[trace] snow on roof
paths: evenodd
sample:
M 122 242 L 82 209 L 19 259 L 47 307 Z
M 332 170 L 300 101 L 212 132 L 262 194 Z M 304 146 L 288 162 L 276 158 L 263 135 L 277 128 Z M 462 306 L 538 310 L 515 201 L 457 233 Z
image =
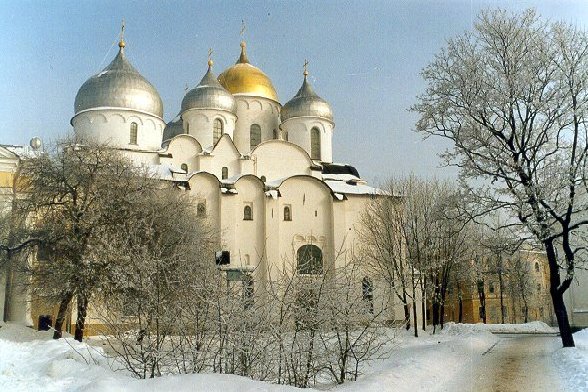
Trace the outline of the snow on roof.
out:
M 346 194 L 367 195 L 388 195 L 388 193 L 378 188 L 371 187 L 366 184 L 359 183 L 356 185 L 352 185 L 346 182 L 342 181 L 337 181 L 325 180 L 324 182 L 329 186 L 334 193 Z
M 36 150 L 31 147 L 27 145 L 20 146 L 18 145 L 6 145 L 0 144 L 0 146 L 8 150 L 18 156 L 22 158 L 34 158 L 39 156 L 43 152 L 39 149 Z
M 358 177 L 352 174 L 327 174 L 323 173 L 322 176 L 323 180 L 345 181 L 360 181 L 362 180 Z

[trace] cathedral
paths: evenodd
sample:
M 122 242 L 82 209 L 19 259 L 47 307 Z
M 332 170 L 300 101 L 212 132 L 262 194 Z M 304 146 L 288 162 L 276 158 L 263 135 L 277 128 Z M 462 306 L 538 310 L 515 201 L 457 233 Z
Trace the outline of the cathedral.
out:
M 163 103 L 156 89 L 131 64 L 125 55 L 125 41 L 120 39 L 118 54 L 104 70 L 88 79 L 80 88 L 75 99 L 75 114 L 71 121 L 77 139 L 105 143 L 123 152 L 138 164 L 147 166 L 161 179 L 175 182 L 186 189 L 197 201 L 197 214 L 207 218 L 221 236 L 222 251 L 230 256 L 221 262 L 225 269 L 240 271 L 270 271 L 272 265 L 288 260 L 299 266 L 308 265 L 307 259 L 312 258 L 312 268 L 299 268 L 298 273 L 311 273 L 333 266 L 344 253 L 352 248 L 354 240 L 354 224 L 365 203 L 381 191 L 366 184 L 353 166 L 333 163 L 332 142 L 335 125 L 333 112 L 328 102 L 315 93 L 307 77 L 308 73 L 305 66 L 302 84 L 296 95 L 282 105 L 269 77 L 249 61 L 245 42 L 241 42 L 241 52 L 236 62 L 217 76 L 213 71 L 213 62 L 209 59 L 207 69 L 198 85 L 186 93 L 182 100 L 180 113 L 166 125 L 163 119 Z
M 296 95 L 282 105 L 269 77 L 249 61 L 245 42 L 241 42 L 241 50 L 236 62 L 217 76 L 213 71 L 213 61 L 209 58 L 208 67 L 199 84 L 187 92 L 182 100 L 180 113 L 167 124 L 163 118 L 163 102 L 155 87 L 132 66 L 125 53 L 126 41 L 121 37 L 118 53 L 109 65 L 82 85 L 75 98 L 74 115 L 71 121 L 76 140 L 105 144 L 120 151 L 138 165 L 145 167 L 158 179 L 169 181 L 189 193 L 195 201 L 197 215 L 205 219 L 220 236 L 218 255 L 211 255 L 211 263 L 215 262 L 226 272 L 227 280 L 262 282 L 285 270 L 300 274 L 320 274 L 327 269 L 344 265 L 354 249 L 357 221 L 367 202 L 384 192 L 367 184 L 352 165 L 333 163 L 332 141 L 335 125 L 332 107 L 312 89 L 305 64 L 301 86 Z M 1 285 L 6 287 L 4 318 L 29 324 L 37 321 L 37 312 L 29 307 L 28 293 L 19 294 L 0 276 Z M 373 290 L 371 279 L 368 290 Z

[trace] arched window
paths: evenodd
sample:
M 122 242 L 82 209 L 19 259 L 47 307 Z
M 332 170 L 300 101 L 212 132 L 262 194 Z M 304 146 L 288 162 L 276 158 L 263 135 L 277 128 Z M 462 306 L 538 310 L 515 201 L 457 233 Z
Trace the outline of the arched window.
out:
M 130 125 L 130 141 L 129 143 L 133 145 L 137 145 L 138 133 L 138 125 L 136 122 L 132 122 Z
M 284 132 L 284 140 L 287 141 L 289 140 L 288 136 L 288 132 Z
M 202 202 L 201 202 L 197 204 L 197 217 L 205 217 L 206 215 L 206 204 Z
M 228 167 L 222 167 L 222 172 L 221 176 L 223 180 L 228 178 Z
M 298 249 L 297 254 L 297 269 L 299 274 L 322 274 L 323 270 L 323 266 L 322 253 L 321 249 L 315 245 L 303 245 Z
M 252 124 L 250 128 L 250 149 L 252 150 L 258 145 L 261 143 L 261 127 L 257 124 Z
M 291 213 L 291 208 L 290 206 L 286 206 L 285 205 L 283 214 L 284 218 L 284 221 L 290 221 L 292 220 Z
M 247 220 L 249 221 L 253 220 L 252 212 L 252 208 L 250 205 L 246 205 L 244 208 L 244 215 L 243 220 Z
M 540 267 L 538 262 L 535 262 L 535 270 L 536 272 L 540 272 Z
M 190 125 L 191 124 L 187 123 L 186 128 L 186 134 L 190 134 Z
M 273 139 L 277 139 L 275 140 L 279 139 L 279 134 L 277 129 L 274 129 L 273 132 Z
M 374 313 L 373 294 L 374 287 L 373 286 L 373 282 L 370 278 L 366 277 L 364 277 L 362 281 L 362 298 L 366 303 L 368 307 L 368 311 L 373 314 Z
M 213 144 L 216 144 L 222 135 L 223 133 L 223 125 L 222 121 L 218 118 L 216 118 L 213 123 Z
M 182 170 L 186 172 L 188 171 L 188 165 L 186 163 L 182 163 L 181 166 L 181 170 Z
M 321 158 L 321 149 L 320 134 L 320 130 L 314 126 L 311 130 L 311 159 L 318 160 L 322 159 Z

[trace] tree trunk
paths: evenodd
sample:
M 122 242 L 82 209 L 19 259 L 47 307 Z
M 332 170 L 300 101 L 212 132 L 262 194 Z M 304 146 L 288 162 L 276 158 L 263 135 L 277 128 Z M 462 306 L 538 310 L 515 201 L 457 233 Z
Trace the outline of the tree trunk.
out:
M 413 307 L 414 325 L 414 336 L 417 337 L 418 337 L 418 324 L 417 307 L 416 300 L 413 300 L 413 304 L 412 309 Z
M 547 256 L 550 273 L 550 292 L 552 299 L 554 311 L 555 312 L 563 347 L 575 347 L 575 345 L 563 297 L 564 290 L 560 290 L 560 281 L 559 266 L 557 262 L 557 258 L 554 245 L 552 241 L 546 241 L 544 244 Z
M 424 292 L 424 290 L 422 294 L 423 296 L 421 303 L 422 321 L 422 330 L 425 331 L 426 331 L 426 301 Z
M 459 282 L 457 285 L 458 295 L 458 323 L 462 323 L 463 321 L 463 300 Z
M 88 298 L 82 294 L 78 294 L 76 299 L 77 301 L 77 315 L 75 332 L 74 336 L 75 340 L 82 342 L 84 333 L 85 320 L 87 313 Z
M 404 317 L 406 326 L 406 330 L 409 331 L 411 326 L 410 317 L 410 310 L 409 306 L 407 302 L 405 302 L 403 308 L 404 306 Z M 406 296 L 405 299 L 406 301 Z
M 72 298 L 72 293 L 66 293 L 61 300 L 58 312 L 55 323 L 53 339 L 59 339 L 62 337 L 62 333 L 63 325 L 66 319 L 67 315 L 67 311 Z

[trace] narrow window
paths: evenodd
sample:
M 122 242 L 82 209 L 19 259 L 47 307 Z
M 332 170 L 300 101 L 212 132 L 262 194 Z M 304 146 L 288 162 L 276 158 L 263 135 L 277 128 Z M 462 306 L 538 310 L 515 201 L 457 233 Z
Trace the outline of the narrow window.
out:
M 489 293 L 491 293 L 491 294 L 495 292 L 495 290 L 494 283 L 490 282 L 489 285 Z
M 318 128 L 314 127 L 311 130 L 311 159 L 316 160 L 320 160 L 321 158 L 321 152 L 320 131 Z
M 206 215 L 206 204 L 203 202 L 201 202 L 197 204 L 197 217 L 205 217 Z
M 223 180 L 228 178 L 228 167 L 222 167 L 222 174 L 221 176 Z
M 291 207 L 289 206 L 285 206 L 284 209 L 284 221 L 290 221 L 292 220 L 291 213 Z
M 279 139 L 279 136 L 278 131 L 279 130 L 275 129 L 273 131 L 273 139 L 277 139 L 275 140 Z
M 223 133 L 223 125 L 222 121 L 218 118 L 216 118 L 213 123 L 213 144 L 216 144 L 222 135 Z
M 181 170 L 182 170 L 186 172 L 188 171 L 188 165 L 186 163 L 182 163 L 181 166 Z
M 540 267 L 538 262 L 535 262 L 535 271 L 538 272 L 540 271 Z
M 252 124 L 250 128 L 250 149 L 252 150 L 258 145 L 261 143 L 261 127 L 257 124 Z
M 287 141 L 289 140 L 288 136 L 288 132 L 285 132 L 284 135 L 284 140 Z
M 368 309 L 369 313 L 373 314 L 374 312 L 373 293 L 373 282 L 370 278 L 366 277 L 364 277 L 362 281 L 362 297 L 366 304 Z
M 138 133 L 138 125 L 136 122 L 132 122 L 130 125 L 130 141 L 129 143 L 133 145 L 137 145 Z
M 252 208 L 250 205 L 246 205 L 244 208 L 244 216 L 243 220 L 247 220 L 249 221 L 253 220 L 252 213 Z
M 540 292 L 541 292 L 541 284 L 537 284 L 537 291 Z
M 190 125 L 191 124 L 187 123 L 186 128 L 186 134 L 190 134 Z

